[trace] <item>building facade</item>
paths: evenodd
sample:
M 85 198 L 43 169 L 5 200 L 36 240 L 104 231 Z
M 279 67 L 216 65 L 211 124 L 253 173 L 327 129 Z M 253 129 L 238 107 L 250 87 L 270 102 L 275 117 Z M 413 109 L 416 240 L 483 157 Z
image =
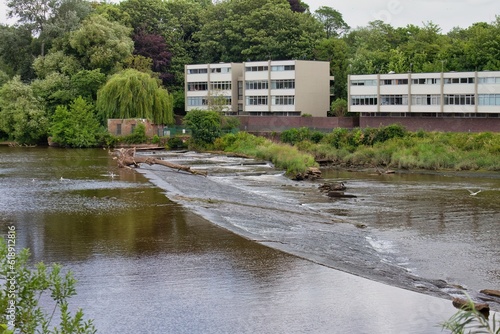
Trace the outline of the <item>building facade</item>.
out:
M 313 116 L 326 116 L 330 106 L 330 87 L 333 77 L 329 75 L 330 69 L 329 62 L 294 60 L 209 64 L 185 65 L 185 107 L 186 111 L 194 109 L 219 110 L 232 115 L 267 116 L 299 116 L 307 114 Z
M 481 118 L 500 119 L 500 71 L 483 71 L 481 72 L 461 72 L 384 74 L 366 75 L 350 75 L 348 79 L 349 111 L 360 114 L 360 118 L 369 117 L 398 117 L 453 118 Z

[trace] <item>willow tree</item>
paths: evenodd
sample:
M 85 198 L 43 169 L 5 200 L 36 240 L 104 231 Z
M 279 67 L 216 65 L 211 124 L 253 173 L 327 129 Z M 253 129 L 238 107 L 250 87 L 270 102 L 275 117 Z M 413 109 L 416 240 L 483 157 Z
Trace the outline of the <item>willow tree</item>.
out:
M 132 69 L 127 69 L 112 76 L 102 88 L 97 92 L 97 108 L 103 120 L 111 118 L 145 118 L 151 121 L 155 124 L 171 124 L 174 122 L 173 115 L 173 96 L 168 91 L 160 86 L 157 79 L 153 78 L 148 74 Z

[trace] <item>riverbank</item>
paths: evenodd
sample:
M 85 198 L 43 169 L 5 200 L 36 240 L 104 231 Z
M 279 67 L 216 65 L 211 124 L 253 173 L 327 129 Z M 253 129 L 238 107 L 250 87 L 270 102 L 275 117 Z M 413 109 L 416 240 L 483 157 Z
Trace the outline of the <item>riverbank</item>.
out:
M 372 246 L 378 242 L 373 226 L 364 226 L 348 219 L 341 218 L 328 210 L 316 210 L 310 203 L 325 201 L 317 189 L 318 183 L 312 182 L 298 184 L 268 167 L 261 173 L 247 175 L 236 160 L 231 162 L 230 166 L 213 166 L 220 157 L 208 154 L 184 156 L 170 153 L 166 158 L 177 163 L 186 163 L 195 168 L 210 169 L 209 177 L 198 177 L 165 169 L 159 166 L 149 166 L 140 170 L 157 186 L 166 190 L 167 197 L 197 213 L 213 223 L 248 239 L 322 265 L 393 286 L 438 297 L 449 299 L 455 296 L 465 296 L 466 293 L 476 298 L 477 292 L 467 290 L 453 283 L 448 283 L 445 279 L 428 278 L 416 275 L 394 262 L 382 261 L 380 252 Z M 227 178 L 228 174 L 251 178 L 260 185 L 249 187 L 243 186 L 233 178 Z M 498 305 L 492 309 L 500 309 Z

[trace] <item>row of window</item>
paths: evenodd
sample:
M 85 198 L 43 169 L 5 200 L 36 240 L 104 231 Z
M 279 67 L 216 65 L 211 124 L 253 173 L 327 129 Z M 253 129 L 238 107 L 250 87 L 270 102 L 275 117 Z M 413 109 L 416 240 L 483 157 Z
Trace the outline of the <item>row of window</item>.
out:
M 211 68 L 210 71 L 212 73 L 231 73 L 231 68 L 229 67 L 223 67 L 221 68 Z M 187 70 L 188 74 L 201 74 L 208 73 L 208 69 L 206 68 L 201 68 L 197 69 L 189 69 Z
M 276 66 L 271 66 L 271 71 L 291 71 L 295 70 L 295 65 L 274 65 Z M 268 71 L 270 67 L 266 66 L 249 66 L 245 67 L 245 72 L 255 72 Z
M 273 96 L 272 95 L 271 100 L 272 105 L 293 105 L 295 104 L 294 99 L 295 101 L 295 96 Z M 268 96 L 247 96 L 246 99 L 246 105 L 268 105 Z
M 474 77 L 466 77 L 462 78 L 444 78 L 444 84 L 472 84 L 476 81 Z M 411 80 L 411 84 L 415 85 L 420 84 L 424 85 L 425 84 L 440 84 L 441 80 L 440 78 L 415 78 Z M 408 79 L 380 79 L 380 85 L 408 85 Z M 376 86 L 378 81 L 374 79 L 372 80 L 351 80 L 351 86 Z M 500 77 L 482 77 L 478 79 L 478 83 L 483 84 L 500 84 Z
M 473 84 L 475 80 L 473 77 L 469 77 L 465 78 L 444 78 L 444 84 Z
M 210 103 L 210 98 L 206 97 L 188 97 L 187 100 L 187 105 L 190 106 L 208 106 Z M 213 103 L 217 102 L 218 104 L 227 105 L 231 105 L 233 99 L 229 96 L 219 96 L 221 97 L 216 97 L 212 99 Z M 219 102 L 218 99 L 224 99 Z M 216 100 L 218 101 L 213 101 Z
M 472 94 L 448 94 L 443 96 L 443 105 L 475 105 L 475 96 Z M 428 95 L 420 94 L 418 95 L 412 95 L 411 100 L 411 105 L 441 105 L 441 96 L 436 94 Z M 408 105 L 408 95 L 381 95 L 380 97 L 381 105 Z M 351 105 L 377 105 L 378 100 L 376 95 L 357 95 L 351 97 Z M 500 106 L 500 94 L 480 94 L 478 97 L 478 105 L 491 105 Z
M 482 78 L 478 78 L 478 83 L 481 84 L 500 84 L 500 77 L 480 77 Z
M 271 80 L 271 89 L 295 89 L 295 79 L 284 79 L 282 80 Z M 269 86 L 268 81 L 262 81 L 246 81 L 245 86 L 247 90 L 268 89 Z M 216 81 L 210 83 L 210 90 L 231 90 L 231 81 Z M 188 91 L 208 91 L 208 82 L 189 82 L 187 87 Z
M 376 86 L 377 84 L 377 80 L 351 80 L 351 86 Z
M 472 94 L 452 94 L 448 95 L 444 95 L 444 105 L 475 105 L 475 96 Z

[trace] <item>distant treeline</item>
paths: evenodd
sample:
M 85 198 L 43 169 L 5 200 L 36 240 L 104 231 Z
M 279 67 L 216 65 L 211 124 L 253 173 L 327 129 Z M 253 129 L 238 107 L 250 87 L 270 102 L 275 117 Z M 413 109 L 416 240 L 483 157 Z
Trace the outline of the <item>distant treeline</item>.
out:
M 13 25 L 0 25 L 0 138 L 20 141 L 35 142 L 49 136 L 55 112 L 58 107 L 70 109 L 76 98 L 83 97 L 99 124 L 104 125 L 108 117 L 143 117 L 170 122 L 173 112 L 184 113 L 184 64 L 294 59 L 331 61 L 331 73 L 336 77 L 334 90 L 337 98 L 346 98 L 347 74 L 399 72 L 479 71 L 500 69 L 500 16 L 492 22 L 480 22 L 466 28 L 456 28 L 445 35 L 432 21 L 420 26 L 409 25 L 403 28 L 396 28 L 381 21 L 370 22 L 366 27 L 351 29 L 340 12 L 330 7 L 321 7 L 312 13 L 307 4 L 298 0 L 226 0 L 214 2 L 206 0 L 126 0 L 117 4 L 75 0 L 10 0 L 7 13 L 17 22 Z M 79 108 L 85 108 L 79 101 Z M 27 134 L 21 129 L 29 129 Z

